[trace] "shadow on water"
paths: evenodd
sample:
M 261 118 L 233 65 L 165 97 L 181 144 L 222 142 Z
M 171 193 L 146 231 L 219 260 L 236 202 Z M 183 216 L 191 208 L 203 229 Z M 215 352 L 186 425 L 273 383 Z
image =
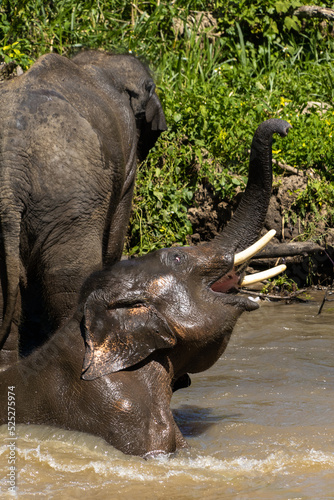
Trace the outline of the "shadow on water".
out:
M 187 438 L 199 436 L 205 432 L 212 426 L 219 423 L 223 420 L 237 417 L 241 414 L 217 415 L 218 414 L 213 415 L 213 410 L 210 408 L 204 408 L 193 405 L 183 405 L 178 408 L 173 410 L 173 416 L 184 437 Z

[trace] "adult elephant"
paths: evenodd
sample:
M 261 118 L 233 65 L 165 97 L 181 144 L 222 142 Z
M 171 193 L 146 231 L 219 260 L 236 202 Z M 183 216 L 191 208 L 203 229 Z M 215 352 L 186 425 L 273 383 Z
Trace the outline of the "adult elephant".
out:
M 5 400 L 11 391 L 19 409 L 16 422 L 46 424 L 97 434 L 125 453 L 146 456 L 162 453 L 170 453 L 187 445 L 173 418 L 170 405 L 173 389 L 188 385 L 188 373 L 200 372 L 210 367 L 225 350 L 236 321 L 243 311 L 251 311 L 258 308 L 258 304 L 245 296 L 237 294 L 245 262 L 268 241 L 267 235 L 259 246 L 254 244 L 263 225 L 271 193 L 271 150 L 272 134 L 277 132 L 284 136 L 290 126 L 287 122 L 275 119 L 262 123 L 253 137 L 248 184 L 241 203 L 228 227 L 211 242 L 195 247 L 163 249 L 137 259 L 118 262 L 109 269 L 94 273 L 83 286 L 78 310 L 74 317 L 41 348 L 0 375 L 0 400 Z M 3 405 L 0 409 L 0 423 L 7 423 L 8 408 Z M 284 269 L 280 266 L 270 276 Z M 252 279 L 262 279 L 262 275 Z
M 59 327 L 64 319 L 69 317 L 77 301 L 77 295 L 84 279 L 92 272 L 117 261 L 121 256 L 130 213 L 137 160 L 144 159 L 166 125 L 164 114 L 155 90 L 155 85 L 147 67 L 132 55 L 116 55 L 95 51 L 87 51 L 79 54 L 71 60 L 56 54 L 49 54 L 40 58 L 26 74 L 3 85 L 0 96 L 0 168 L 1 282 L 4 301 L 4 311 L 0 337 L 0 347 L 4 345 L 12 325 L 21 322 L 21 348 L 24 355 L 54 330 Z

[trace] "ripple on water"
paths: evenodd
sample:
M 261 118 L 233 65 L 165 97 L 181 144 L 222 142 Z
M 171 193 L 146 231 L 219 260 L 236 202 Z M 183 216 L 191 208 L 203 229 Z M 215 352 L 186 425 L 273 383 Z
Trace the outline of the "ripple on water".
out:
M 279 441 L 275 443 L 274 438 L 278 436 L 275 431 L 269 438 L 261 458 L 239 455 L 222 458 L 223 453 L 219 451 L 210 456 L 199 454 L 197 450 L 184 451 L 175 456 L 162 456 L 146 461 L 137 457 L 128 457 L 108 445 L 102 440 L 79 433 L 57 430 L 48 427 L 32 426 L 19 426 L 17 454 L 20 472 L 18 478 L 19 498 L 31 498 L 32 494 L 46 498 L 60 498 L 66 490 L 66 498 L 81 498 L 84 491 L 91 498 L 103 499 L 103 495 L 117 495 L 110 498 L 136 493 L 137 499 L 152 498 L 166 498 L 173 494 L 175 498 L 199 498 L 206 492 L 206 498 L 219 498 L 218 494 L 235 494 L 248 484 L 249 494 L 263 488 L 268 482 L 275 483 L 275 477 L 284 478 L 296 476 L 324 475 L 331 472 L 334 466 L 334 453 L 305 447 L 309 443 L 297 435 L 294 440 L 279 436 Z M 1 471 L 5 466 L 7 448 L 3 444 L 0 448 L 0 459 Z M 1 427 L 0 440 L 6 436 L 6 427 Z M 259 430 L 254 434 L 252 429 L 243 429 L 254 437 L 259 434 Z M 5 491 L 4 479 L 0 479 L 1 490 Z M 155 497 L 148 497 L 148 492 L 154 490 Z

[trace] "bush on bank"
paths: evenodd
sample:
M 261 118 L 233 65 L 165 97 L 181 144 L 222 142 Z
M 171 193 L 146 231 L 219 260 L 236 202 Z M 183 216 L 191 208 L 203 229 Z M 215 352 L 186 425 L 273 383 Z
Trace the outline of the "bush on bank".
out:
M 69 56 L 84 47 L 134 53 L 148 62 L 154 73 L 159 95 L 165 109 L 169 130 L 163 135 L 145 163 L 139 167 L 134 210 L 128 244 L 129 253 L 140 253 L 177 243 L 185 244 L 192 228 L 186 214 L 200 183 L 209 183 L 216 194 L 225 200 L 232 199 L 247 181 L 248 153 L 253 133 L 260 122 L 271 117 L 284 118 L 294 126 L 287 139 L 275 138 L 274 145 L 275 173 L 282 173 L 279 163 L 289 165 L 307 174 L 307 188 L 299 193 L 288 217 L 304 217 L 305 211 L 317 212 L 326 205 L 325 227 L 332 227 L 334 222 L 333 193 L 334 174 L 333 157 L 334 117 L 333 22 L 324 18 L 300 18 L 294 14 L 301 5 L 311 5 L 313 1 L 287 0 L 252 1 L 148 0 L 108 0 L 92 1 L 54 0 L 47 3 L 40 0 L 3 0 L 0 9 L 0 55 L 5 62 L 13 61 L 26 70 L 40 55 L 52 51 Z M 305 226 L 305 237 L 310 236 L 310 230 Z M 330 7 L 329 2 L 322 2 L 322 7 Z

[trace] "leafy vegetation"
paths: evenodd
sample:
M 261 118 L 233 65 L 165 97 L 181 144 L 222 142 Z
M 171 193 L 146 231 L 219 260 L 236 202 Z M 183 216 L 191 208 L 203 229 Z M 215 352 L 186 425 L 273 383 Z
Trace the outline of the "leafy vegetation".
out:
M 298 288 L 294 280 L 290 279 L 284 272 L 274 279 L 270 279 L 266 281 L 266 282 L 261 290 L 262 295 L 273 294 L 279 291 L 281 295 L 288 295 L 297 291 Z
M 146 60 L 155 73 L 159 96 L 165 109 L 169 130 L 162 136 L 146 162 L 139 169 L 134 211 L 128 245 L 129 253 L 144 253 L 152 249 L 179 243 L 185 244 L 192 229 L 187 217 L 187 209 L 193 202 L 194 194 L 201 182 L 209 182 L 217 194 L 226 200 L 233 199 L 237 189 L 243 188 L 247 179 L 248 153 L 253 133 L 260 122 L 271 117 L 284 118 L 294 126 L 287 139 L 274 138 L 274 157 L 278 162 L 275 173 L 282 173 L 278 163 L 285 163 L 305 173 L 312 171 L 313 177 L 306 190 L 300 193 L 292 210 L 304 218 L 307 211 L 317 213 L 321 206 L 333 207 L 334 157 L 334 110 L 332 106 L 334 94 L 334 47 L 333 24 L 322 19 L 299 19 L 294 11 L 303 4 L 313 4 L 311 0 L 267 0 L 216 1 L 184 0 L 134 0 L 130 2 L 123 0 L 52 0 L 46 3 L 41 0 L 3 0 L 0 9 L 0 54 L 5 62 L 13 61 L 27 69 L 38 56 L 51 51 L 70 56 L 82 47 L 99 48 L 121 52 L 130 51 Z M 333 224 L 333 209 L 325 216 L 327 225 Z

